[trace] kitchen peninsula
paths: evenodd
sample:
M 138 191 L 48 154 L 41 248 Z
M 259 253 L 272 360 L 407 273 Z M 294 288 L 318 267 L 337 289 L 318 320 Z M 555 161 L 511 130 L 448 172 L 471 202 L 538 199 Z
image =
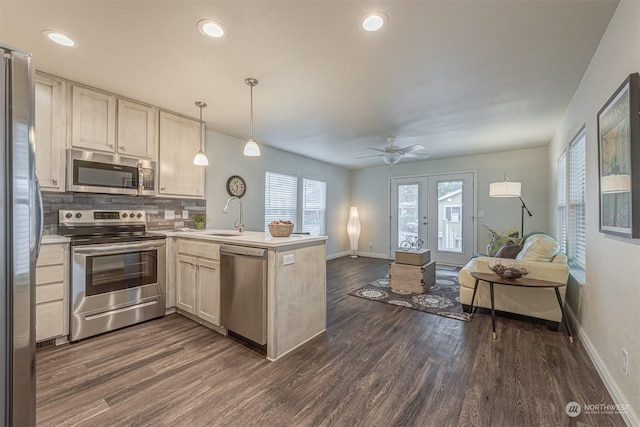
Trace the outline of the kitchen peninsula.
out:
M 167 231 L 167 308 L 175 307 L 178 312 L 226 335 L 227 331 L 221 319 L 220 276 L 220 248 L 226 245 L 266 250 L 266 350 L 268 360 L 276 360 L 326 330 L 326 236 L 292 235 L 288 237 L 273 237 L 267 232 L 244 231 L 241 235 L 237 231 L 218 230 Z

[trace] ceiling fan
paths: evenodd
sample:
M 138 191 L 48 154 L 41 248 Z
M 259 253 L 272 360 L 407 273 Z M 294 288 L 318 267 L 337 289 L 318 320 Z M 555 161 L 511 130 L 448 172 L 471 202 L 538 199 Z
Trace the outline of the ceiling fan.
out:
M 358 159 L 363 158 L 376 157 L 380 156 L 386 164 L 393 165 L 399 162 L 402 157 L 406 157 L 426 159 L 430 155 L 428 154 L 418 152 L 427 148 L 422 145 L 418 144 L 405 147 L 399 147 L 394 144 L 396 137 L 388 137 L 386 141 L 390 144 L 383 149 L 368 147 L 366 148 L 377 151 L 381 153 L 367 156 L 356 157 Z

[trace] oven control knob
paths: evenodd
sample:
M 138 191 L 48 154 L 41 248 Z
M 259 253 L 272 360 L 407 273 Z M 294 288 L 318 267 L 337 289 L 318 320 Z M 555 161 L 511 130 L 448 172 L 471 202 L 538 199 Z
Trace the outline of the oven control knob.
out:
M 78 213 L 75 214 L 75 218 L 80 219 L 82 216 L 82 214 L 78 212 Z
M 136 216 L 137 218 L 141 218 L 143 216 L 142 213 L 138 213 Z
M 65 218 L 70 219 L 73 217 L 72 213 L 68 212 L 65 216 Z
M 129 216 L 125 213 L 123 213 L 122 216 L 122 218 L 126 218 Z
M 133 219 L 134 217 L 135 219 L 135 213 L 130 213 L 129 217 Z

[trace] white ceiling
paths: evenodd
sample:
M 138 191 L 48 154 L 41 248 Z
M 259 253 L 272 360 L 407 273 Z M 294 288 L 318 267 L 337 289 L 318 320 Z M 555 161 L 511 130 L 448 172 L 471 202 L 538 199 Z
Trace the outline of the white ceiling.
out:
M 424 144 L 433 159 L 547 145 L 553 134 L 617 6 L 617 0 L 404 1 L 156 1 L 79 0 L 65 1 L 0 0 L 0 42 L 31 52 L 40 70 L 198 118 L 197 99 L 210 104 L 203 112 L 208 129 L 247 140 L 250 133 L 249 88 L 244 82 L 245 77 L 255 77 L 261 82 L 254 89 L 255 139 L 261 144 L 351 168 L 382 164 L 381 158 L 355 160 L 356 157 L 374 153 L 365 147 L 383 148 L 389 135 L 397 136 L 396 145 Z M 375 34 L 359 29 L 359 19 L 372 10 L 384 11 L 389 17 L 388 25 Z M 227 38 L 215 40 L 200 35 L 196 22 L 208 18 L 222 23 L 230 31 Z M 69 49 L 54 45 L 41 35 L 42 30 L 58 30 L 78 41 L 78 47 Z

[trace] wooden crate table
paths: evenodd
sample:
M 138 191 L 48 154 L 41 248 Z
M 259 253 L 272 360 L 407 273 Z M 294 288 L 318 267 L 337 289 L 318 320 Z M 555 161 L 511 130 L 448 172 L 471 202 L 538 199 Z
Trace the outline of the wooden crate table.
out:
M 430 263 L 430 249 L 412 249 L 407 251 L 399 250 L 395 252 L 395 260 L 396 264 L 405 264 L 417 266 L 422 266 Z
M 397 261 L 390 264 L 390 272 L 389 270 L 390 279 L 389 284 L 392 289 L 406 291 L 414 293 L 425 293 L 435 282 L 435 272 L 436 262 L 432 261 L 422 265 L 399 264 Z

